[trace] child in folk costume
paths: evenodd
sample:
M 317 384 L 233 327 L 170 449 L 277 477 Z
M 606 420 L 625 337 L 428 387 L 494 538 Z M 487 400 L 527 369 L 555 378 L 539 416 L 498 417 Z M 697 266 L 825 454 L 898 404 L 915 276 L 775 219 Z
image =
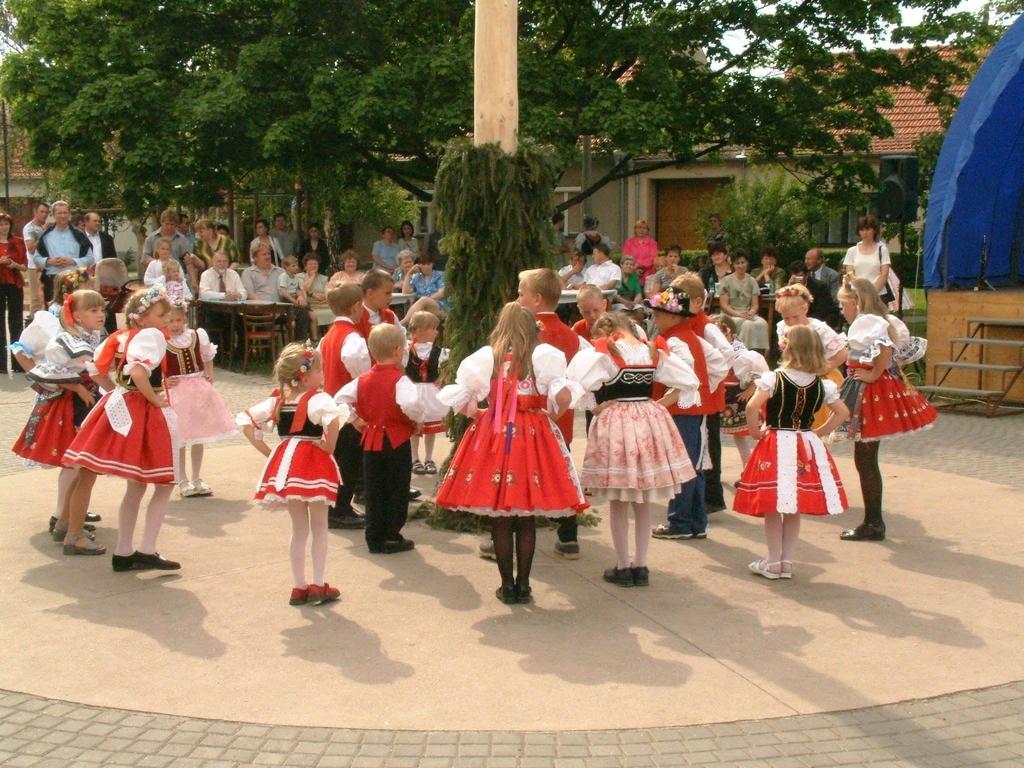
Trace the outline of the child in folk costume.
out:
M 843 314 L 850 324 L 847 334 L 849 348 L 848 375 L 839 391 L 852 416 L 846 433 L 855 441 L 854 456 L 864 500 L 865 516 L 862 524 L 841 534 L 841 539 L 849 541 L 880 541 L 885 539 L 885 525 L 882 513 L 882 479 L 878 461 L 879 441 L 912 433 L 931 427 L 937 417 L 936 409 L 911 385 L 902 378 L 893 363 L 898 331 L 889 320 L 888 313 L 874 286 L 869 280 L 858 278 L 845 281 L 838 294 Z
M 589 392 L 596 392 L 596 402 L 580 479 L 594 501 L 608 501 L 612 536 L 617 558 L 616 565 L 604 572 L 604 580 L 622 587 L 649 586 L 647 559 L 656 505 L 668 503 L 695 474 L 677 430 L 665 406 L 651 398 L 655 380 L 670 388 L 664 399 L 677 404 L 692 405 L 698 397 L 699 381 L 693 371 L 691 351 L 678 339 L 645 342 L 636 336 L 630 317 L 618 312 L 603 315 L 593 325 L 594 349 L 580 351 L 569 365 L 567 376 Z M 635 556 L 630 559 L 628 536 L 630 506 L 635 517 Z
M 87 493 L 98 474 L 116 475 L 127 480 L 127 487 L 118 512 L 118 541 L 112 560 L 113 570 L 119 572 L 150 569 L 177 570 L 181 564 L 161 557 L 155 548 L 176 478 L 177 439 L 176 418 L 163 391 L 163 367 L 166 350 L 165 332 L 170 303 L 161 285 L 135 292 L 125 306 L 129 327 L 115 332 L 97 349 L 94 362 L 95 376 L 104 377 L 112 376 L 117 386 L 100 400 L 87 418 L 65 455 L 65 465 L 80 468 L 80 477 L 71 499 L 71 515 L 82 514 L 88 503 Z M 148 485 L 153 485 L 153 494 L 148 505 L 143 535 L 138 550 L 134 549 L 133 538 L 140 506 Z
M 292 523 L 290 554 L 293 582 L 289 601 L 291 605 L 320 604 L 337 600 L 341 592 L 324 580 L 328 542 L 327 523 L 328 505 L 334 502 L 340 478 L 337 466 L 332 457 L 341 422 L 348 414 L 348 408 L 336 404 L 332 397 L 321 390 L 323 372 L 319 353 L 305 345 L 293 343 L 284 348 L 275 365 L 274 374 L 279 386 L 267 399 L 238 415 L 237 422 L 250 443 L 268 457 L 254 499 L 267 507 L 287 507 Z M 263 439 L 263 428 L 268 425 L 274 426 L 282 439 L 273 452 Z M 305 568 L 306 542 L 311 537 L 313 581 L 307 583 Z
M 725 408 L 720 415 L 721 433 L 731 435 L 740 457 L 741 468 L 746 465 L 753 447 L 754 441 L 747 426 L 745 408 L 747 402 L 754 393 L 753 380 L 758 374 L 768 372 L 769 368 L 766 360 L 760 353 L 748 349 L 736 335 L 736 326 L 731 317 L 724 315 L 717 315 L 712 319 L 728 342 L 732 345 L 733 355 L 730 372 L 724 383 L 725 391 Z
M 66 295 L 60 320 L 45 312 L 40 312 L 13 347 L 22 365 L 38 360 L 38 364 L 24 366 L 37 395 L 29 420 L 12 449 L 30 466 L 59 467 L 58 480 L 57 507 L 50 521 L 50 531 L 56 541 L 65 542 L 66 554 L 102 554 L 102 550 L 84 532 L 86 518 L 69 520 L 69 499 L 78 475 L 77 470 L 63 466 L 64 453 L 99 396 L 99 390 L 87 372 L 87 366 L 104 334 L 105 302 L 99 294 L 90 290 L 80 290 Z
M 54 279 L 54 289 L 53 300 L 47 309 L 51 314 L 59 319 L 62 313 L 66 297 L 77 290 L 93 288 L 93 282 L 87 270 L 83 269 L 74 268 L 61 271 Z
M 530 602 L 532 593 L 529 581 L 536 541 L 535 516 L 560 517 L 573 516 L 587 507 L 570 455 L 553 418 L 566 411 L 583 392 L 566 378 L 566 358 L 557 348 L 539 343 L 537 324 L 529 312 L 515 302 L 504 305 L 488 345 L 461 361 L 454 384 L 443 388 L 438 399 L 455 410 L 475 419 L 460 443 L 436 498 L 436 505 L 490 517 L 495 552 L 502 583 L 495 595 L 506 604 Z M 478 413 L 476 404 L 487 398 L 490 408 Z
M 364 314 L 363 291 L 358 284 L 347 283 L 332 286 L 327 293 L 327 302 L 336 318 L 318 344 L 323 366 L 324 390 L 333 397 L 347 384 L 371 369 L 372 363 L 365 339 L 358 330 L 357 324 Z M 333 453 L 339 469 L 341 479 L 335 503 L 328 510 L 328 527 L 339 529 L 360 529 L 366 527 L 365 518 L 356 512 L 352 504 L 354 492 L 362 488 L 363 456 L 360 432 L 350 423 L 343 423 Z
M 748 564 L 751 571 L 770 580 L 792 578 L 794 553 L 800 525 L 800 515 L 835 515 L 847 510 L 846 495 L 835 464 L 822 439 L 848 417 L 847 407 L 840 401 L 835 383 L 820 376 L 828 369 L 824 350 L 817 332 L 806 326 L 791 328 L 780 368 L 760 375 L 755 382 L 756 391 L 747 404 L 747 421 L 753 434 L 761 434 L 761 412 L 766 407 L 765 430 L 743 472 L 733 503 L 734 511 L 764 519 L 768 556 Z M 831 410 L 831 417 L 818 429 L 811 428 L 815 414 L 823 405 Z
M 371 329 L 377 325 L 383 323 L 398 325 L 398 318 L 390 308 L 395 281 L 390 274 L 379 269 L 374 269 L 367 272 L 363 278 L 361 285 L 362 291 L 362 308 L 360 316 L 356 323 L 358 329 L 364 339 L 368 339 Z
M 344 386 L 335 396 L 336 401 L 352 405 L 353 424 L 361 433 L 366 506 L 366 539 L 369 551 L 374 554 L 392 554 L 414 549 L 414 542 L 402 536 L 401 530 L 407 520 L 412 463 L 410 438 L 423 418 L 421 402 L 415 386 L 405 374 L 402 364 L 406 351 L 404 330 L 394 325 L 383 323 L 371 330 L 367 344 L 375 364 L 369 371 Z
M 408 327 L 412 338 L 408 350 L 408 362 L 406 366 L 406 374 L 414 384 L 418 393 L 423 414 L 423 422 L 411 439 L 413 460 L 412 469 L 413 474 L 437 474 L 437 467 L 433 459 L 433 453 L 436 435 L 445 431 L 443 420 L 449 409 L 437 400 L 439 368 L 448 361 L 449 350 L 435 344 L 439 331 L 440 319 L 431 312 L 418 311 L 412 314 Z M 420 448 L 421 434 L 424 445 L 424 462 L 420 463 Z
M 213 361 L 218 348 L 211 343 L 205 329 L 188 329 L 186 305 L 179 301 L 173 301 L 168 316 L 168 338 L 165 371 L 168 400 L 177 417 L 179 449 L 178 463 L 180 472 L 178 487 L 181 497 L 210 496 L 213 491 L 200 477 L 205 445 L 237 434 L 234 421 L 223 399 L 213 387 Z M 185 471 L 186 451 L 191 448 L 191 482 Z
M 817 333 L 823 345 L 829 369 L 824 376 L 838 386 L 842 384 L 843 378 L 840 368 L 847 360 L 847 340 L 844 334 L 838 333 L 821 320 L 809 317 L 809 313 L 813 299 L 809 290 L 802 284 L 795 283 L 781 287 L 776 293 L 776 309 L 781 318 L 777 325 L 777 333 L 780 349 L 784 350 L 787 343 L 789 329 L 798 326 L 808 326 Z M 824 407 L 815 415 L 814 428 L 822 426 L 831 416 L 830 410 Z

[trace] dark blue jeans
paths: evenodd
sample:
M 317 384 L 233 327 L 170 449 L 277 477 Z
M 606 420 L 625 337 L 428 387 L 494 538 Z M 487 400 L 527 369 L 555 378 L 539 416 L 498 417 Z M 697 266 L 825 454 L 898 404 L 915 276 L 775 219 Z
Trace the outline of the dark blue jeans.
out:
M 696 472 L 696 477 L 682 486 L 681 492 L 670 501 L 668 508 L 668 526 L 674 533 L 703 533 L 707 527 L 707 516 L 704 505 L 705 481 L 701 463 L 702 424 L 705 416 L 697 415 L 673 415 L 673 419 L 681 437 L 690 460 Z

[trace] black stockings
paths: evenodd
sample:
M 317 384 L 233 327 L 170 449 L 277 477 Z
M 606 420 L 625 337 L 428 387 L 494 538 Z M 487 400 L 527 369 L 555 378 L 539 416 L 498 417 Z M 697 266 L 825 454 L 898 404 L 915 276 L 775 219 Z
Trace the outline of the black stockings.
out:
M 854 450 L 855 466 L 859 476 L 865 511 L 865 523 L 877 526 L 883 525 L 882 508 L 882 478 L 878 462 L 879 441 L 874 441 L 868 442 L 856 442 Z
M 528 585 L 536 543 L 535 519 L 531 516 L 493 518 L 491 531 L 495 549 L 495 554 L 503 587 L 510 588 L 517 583 L 522 587 Z M 513 576 L 513 555 L 515 555 L 515 568 L 518 578 Z

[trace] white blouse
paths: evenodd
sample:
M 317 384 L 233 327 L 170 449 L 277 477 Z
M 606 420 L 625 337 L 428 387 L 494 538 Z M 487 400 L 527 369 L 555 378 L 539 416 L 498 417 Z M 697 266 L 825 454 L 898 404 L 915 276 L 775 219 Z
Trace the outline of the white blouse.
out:
M 876 243 L 876 250 L 868 254 L 861 253 L 859 242 L 858 244 L 849 248 L 842 263 L 844 267 L 852 267 L 856 277 L 866 279 L 873 282 L 881 275 L 881 265 L 891 265 L 888 250 L 884 243 Z
M 770 397 L 775 391 L 778 385 L 778 372 L 784 370 L 786 376 L 798 386 L 805 387 L 813 383 L 817 376 L 813 373 L 789 369 L 778 369 L 760 374 L 755 381 L 756 389 L 768 392 Z M 821 379 L 824 391 L 824 402 L 827 406 L 838 399 L 838 387 L 834 382 L 827 379 Z
M 851 361 L 862 363 L 870 363 L 881 353 L 882 347 L 895 347 L 889 333 L 890 325 L 887 319 L 876 315 L 866 314 L 860 314 L 851 324 L 847 332 Z
M 347 420 L 349 415 L 349 406 L 336 403 L 334 399 L 324 392 L 318 392 L 311 396 L 307 404 L 307 419 L 312 423 L 326 428 L 336 419 Z M 258 431 L 272 424 L 272 420 L 278 405 L 279 397 L 270 397 L 238 414 L 235 420 L 238 427 L 255 426 Z M 286 404 L 294 405 L 294 401 Z
M 491 379 L 494 374 L 494 355 L 491 346 L 485 346 L 465 358 L 459 365 L 454 384 L 442 388 L 438 394 L 438 401 L 457 412 L 463 411 L 469 403 L 477 403 L 486 399 L 489 395 Z M 558 410 L 554 400 L 561 391 L 568 389 L 573 396 L 569 408 L 574 408 L 585 391 L 575 382 L 566 377 L 567 364 L 564 353 L 549 344 L 538 344 L 532 353 L 531 360 L 538 393 L 548 397 L 548 410 L 552 412 Z
M 808 326 L 818 334 L 824 348 L 826 357 L 832 357 L 847 347 L 847 339 L 845 334 L 838 333 L 822 321 L 816 318 L 808 318 Z M 783 319 L 777 322 L 777 336 L 781 347 L 783 345 L 790 329 Z
M 425 414 L 416 387 L 408 377 L 404 375 L 396 382 L 395 396 L 397 404 L 404 414 L 411 420 L 418 423 L 423 422 Z M 358 391 L 359 379 L 356 378 L 344 386 L 334 397 L 336 403 L 347 406 L 358 402 Z M 357 415 L 355 409 L 351 408 L 347 421 L 354 421 Z
M 160 366 L 166 353 L 167 342 L 162 332 L 154 328 L 146 328 L 140 330 L 128 343 L 125 352 L 125 363 L 123 367 L 123 373 L 127 376 L 137 366 L 143 367 L 147 373 L 151 373 Z M 123 348 L 125 336 L 121 336 L 119 340 L 119 348 Z
M 689 408 L 700 404 L 699 389 L 699 379 L 693 371 L 693 358 L 686 344 L 678 339 L 668 339 L 669 352 L 659 351 L 654 373 L 654 380 L 670 389 L 678 390 L 678 407 Z M 588 392 L 595 392 L 619 373 L 620 368 L 610 354 L 591 349 L 578 352 L 568 366 L 566 376 Z M 653 362 L 648 344 L 621 344 L 616 345 L 624 362 L 631 366 L 649 366 Z
M 433 342 L 420 342 L 413 344 L 413 349 L 420 360 L 427 360 L 432 352 L 434 346 Z M 438 362 L 438 366 L 447 362 L 450 356 L 450 350 L 446 348 L 442 348 L 439 355 Z
M 30 379 L 43 385 L 48 389 L 56 389 L 57 385 L 78 383 L 87 369 L 87 365 L 92 359 L 96 345 L 99 339 L 100 333 L 76 335 L 65 331 L 59 334 L 47 344 L 44 354 L 44 360 L 27 373 Z
M 763 355 L 755 351 L 749 350 L 738 351 L 733 360 L 732 370 L 741 386 L 745 388 L 757 376 L 770 370 Z
M 202 328 L 194 329 L 186 328 L 182 333 L 177 336 L 173 337 L 169 340 L 171 345 L 180 349 L 186 349 L 191 347 L 196 336 L 198 335 L 200 356 L 203 362 L 208 362 L 213 360 L 217 353 L 218 349 L 217 345 L 212 344 L 206 331 Z
M 11 345 L 12 351 L 20 352 L 37 360 L 42 357 L 48 344 L 62 332 L 62 328 L 57 317 L 48 311 L 37 311 L 29 325 L 24 328 L 17 342 Z

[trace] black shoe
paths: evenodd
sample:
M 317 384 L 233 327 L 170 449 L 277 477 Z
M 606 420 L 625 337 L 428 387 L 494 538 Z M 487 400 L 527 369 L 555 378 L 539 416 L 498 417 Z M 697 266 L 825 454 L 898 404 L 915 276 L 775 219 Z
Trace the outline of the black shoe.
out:
M 604 571 L 603 577 L 605 581 L 621 587 L 634 587 L 634 577 L 630 568 L 621 569 L 614 567 Z
M 632 567 L 630 570 L 632 574 L 634 586 L 641 587 L 646 587 L 650 584 L 648 567 Z
M 712 514 L 720 512 L 725 510 L 726 506 L 724 502 L 718 502 L 710 503 L 705 500 L 705 514 Z
M 90 523 L 97 523 L 102 521 L 102 517 L 98 514 L 89 512 L 87 512 L 85 516 L 85 522 Z
M 135 564 L 135 568 L 139 570 L 147 570 L 151 569 L 160 570 L 179 570 L 181 567 L 180 563 L 162 558 L 158 553 L 147 554 L 136 551 L 132 556 Z
M 115 555 L 112 556 L 112 568 L 114 572 L 123 572 L 130 571 L 135 569 L 135 560 L 134 555 L 122 556 Z
M 495 595 L 501 602 L 507 605 L 517 604 L 519 601 L 516 589 L 514 586 L 506 587 L 499 586 L 496 590 Z
M 53 533 L 55 526 L 59 519 L 55 516 L 51 516 L 49 520 L 48 529 L 49 533 Z
M 521 604 L 528 604 L 532 602 L 532 588 L 528 582 L 524 583 L 517 583 L 515 587 L 517 598 L 517 602 Z
M 578 541 L 564 542 L 560 540 L 556 540 L 554 549 L 555 553 L 568 560 L 576 560 L 581 556 Z
M 865 522 L 853 529 L 843 531 L 840 535 L 841 540 L 848 541 L 883 541 L 885 538 L 885 524 L 875 524 Z
M 408 498 L 410 502 L 419 499 L 422 495 L 422 491 L 414 488 L 409 489 L 409 494 Z
M 414 541 L 404 538 L 399 540 L 386 541 L 381 544 L 376 553 L 383 554 L 393 554 L 405 552 L 413 550 L 415 547 Z M 371 552 L 375 551 L 371 548 Z
M 328 529 L 364 529 L 366 526 L 366 521 L 364 516 L 353 513 L 348 515 L 328 516 Z

